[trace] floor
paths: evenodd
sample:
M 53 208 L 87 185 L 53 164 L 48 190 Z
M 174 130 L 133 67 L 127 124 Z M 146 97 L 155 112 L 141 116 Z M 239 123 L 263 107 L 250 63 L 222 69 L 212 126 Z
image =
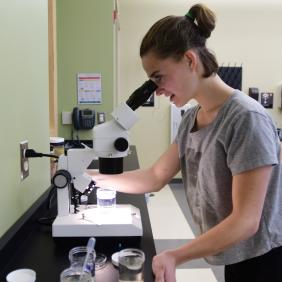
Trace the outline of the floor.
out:
M 173 248 L 179 246 L 192 239 L 195 238 L 195 226 L 193 223 L 184 192 L 183 184 L 179 183 L 175 183 L 166 186 L 159 192 L 151 194 L 148 201 L 148 207 L 157 254 L 168 248 Z M 208 264 L 203 259 L 199 259 L 184 264 L 178 267 L 176 271 L 176 276 L 177 282 L 224 282 L 223 267 L 219 266 L 212 266 Z

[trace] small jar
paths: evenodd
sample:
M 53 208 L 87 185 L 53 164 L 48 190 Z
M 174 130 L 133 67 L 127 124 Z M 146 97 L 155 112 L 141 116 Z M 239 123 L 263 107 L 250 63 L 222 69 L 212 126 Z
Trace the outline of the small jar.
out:
M 59 157 L 59 156 L 64 154 L 64 138 L 60 137 L 50 137 L 50 152 L 55 155 Z M 53 177 L 56 172 L 57 168 L 57 159 L 55 158 L 51 158 L 50 161 L 50 174 L 51 178 Z
M 111 189 L 101 188 L 97 188 L 96 197 L 97 195 L 97 206 L 105 208 L 104 207 L 108 208 L 111 207 L 115 207 L 116 203 L 116 191 Z
M 85 246 L 78 246 L 80 247 L 75 247 L 70 250 L 69 253 L 69 260 L 71 264 L 71 267 L 78 269 L 81 269 L 82 272 L 83 264 L 84 264 L 87 253 L 87 247 Z M 94 249 L 89 255 L 86 265 L 85 270 L 90 273 L 91 277 L 91 282 L 94 282 L 95 280 L 95 264 L 96 254 Z
M 93 282 L 92 278 L 90 273 L 82 270 L 82 267 L 71 265 L 73 266 L 71 266 L 63 271 L 60 275 L 60 282 L 70 282 L 74 281 L 87 282 Z
M 54 155 L 59 156 L 64 154 L 64 138 L 60 137 L 50 137 L 50 151 L 53 152 Z

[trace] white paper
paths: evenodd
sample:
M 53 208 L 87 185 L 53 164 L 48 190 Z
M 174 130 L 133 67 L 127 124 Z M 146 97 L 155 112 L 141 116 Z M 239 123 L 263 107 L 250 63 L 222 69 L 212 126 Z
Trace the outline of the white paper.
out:
M 77 88 L 78 104 L 101 104 L 102 102 L 102 97 L 101 78 L 101 74 L 99 73 L 81 73 L 77 75 Z

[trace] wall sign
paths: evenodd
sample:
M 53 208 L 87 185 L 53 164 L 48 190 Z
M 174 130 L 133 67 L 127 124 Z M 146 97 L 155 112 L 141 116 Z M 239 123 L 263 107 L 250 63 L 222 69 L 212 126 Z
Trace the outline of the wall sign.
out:
M 102 99 L 101 78 L 101 74 L 99 73 L 81 73 L 77 75 L 77 94 L 78 104 L 100 104 L 102 103 Z

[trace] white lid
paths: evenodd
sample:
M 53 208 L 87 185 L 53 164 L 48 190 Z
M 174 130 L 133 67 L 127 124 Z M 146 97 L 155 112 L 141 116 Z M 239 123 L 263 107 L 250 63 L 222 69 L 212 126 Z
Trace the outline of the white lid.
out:
M 50 137 L 50 142 L 51 144 L 64 143 L 64 138 L 60 137 Z
M 9 273 L 6 277 L 6 281 L 9 282 L 35 282 L 36 278 L 36 273 L 34 270 L 30 269 L 18 269 Z

